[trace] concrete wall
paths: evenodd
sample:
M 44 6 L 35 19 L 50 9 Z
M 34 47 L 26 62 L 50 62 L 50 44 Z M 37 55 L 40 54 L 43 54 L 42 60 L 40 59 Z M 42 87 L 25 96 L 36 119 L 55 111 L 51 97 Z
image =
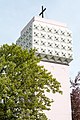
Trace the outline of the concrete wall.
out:
M 47 116 L 49 119 L 50 120 L 71 120 L 71 110 L 70 95 L 70 87 L 69 83 L 70 84 L 69 80 L 69 76 L 68 72 L 69 70 L 69 66 L 60 64 L 45 62 L 41 61 L 40 64 L 41 65 L 43 65 L 48 71 L 52 73 L 53 77 L 57 79 L 61 84 L 62 88 L 61 86 L 61 91 L 62 89 L 63 93 L 62 95 L 57 93 L 54 95 L 50 93 L 51 94 L 47 94 L 49 98 L 50 96 L 51 100 L 52 98 L 54 99 L 54 103 L 52 103 L 51 109 L 52 110 L 48 111 L 45 112 Z

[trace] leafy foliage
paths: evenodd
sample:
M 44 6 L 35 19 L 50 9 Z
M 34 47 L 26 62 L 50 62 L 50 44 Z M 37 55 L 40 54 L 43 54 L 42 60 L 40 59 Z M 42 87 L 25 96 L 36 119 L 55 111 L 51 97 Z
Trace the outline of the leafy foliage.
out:
M 71 80 L 72 90 L 71 97 L 71 101 L 72 115 L 72 120 L 80 120 L 80 72 L 79 72 L 74 81 L 73 83 Z
M 26 50 L 22 50 L 21 47 L 14 44 L 10 45 L 9 45 L 6 44 L 1 47 L 0 48 L 0 120 L 47 120 L 47 118 L 45 114 L 44 115 L 43 110 L 49 110 L 52 102 L 54 101 L 52 100 L 51 100 L 45 95 L 45 91 L 47 92 L 51 92 L 55 93 L 57 92 L 61 93 L 60 88 L 61 87 L 59 82 L 54 78 L 52 76 L 47 70 L 45 70 L 43 66 L 38 65 L 39 61 L 40 63 L 41 58 L 35 56 L 35 50 L 30 50 L 29 52 Z

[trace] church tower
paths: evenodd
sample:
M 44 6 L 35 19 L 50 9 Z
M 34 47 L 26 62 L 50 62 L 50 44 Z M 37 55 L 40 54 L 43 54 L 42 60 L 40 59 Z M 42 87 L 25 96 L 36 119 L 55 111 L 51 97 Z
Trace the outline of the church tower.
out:
M 37 49 L 36 54 L 41 56 L 42 58 L 42 62 L 41 60 L 40 65 L 43 65 L 48 71 L 52 73 L 53 77 L 57 79 L 61 84 L 61 89 L 63 92 L 63 94 L 61 95 L 57 93 L 55 95 L 51 94 L 48 95 L 49 97 L 54 99 L 54 101 L 51 107 L 51 110 L 45 112 L 49 120 L 71 120 L 71 105 L 70 101 L 69 80 L 69 64 L 72 60 L 72 35 L 71 31 L 67 28 L 66 24 L 60 23 L 52 20 L 46 19 L 40 17 L 36 17 L 36 16 L 32 18 L 29 23 L 25 26 L 21 32 L 21 36 L 19 38 L 16 42 L 16 44 L 20 45 L 23 49 L 26 49 L 26 47 L 29 51 L 31 48 L 35 48 Z

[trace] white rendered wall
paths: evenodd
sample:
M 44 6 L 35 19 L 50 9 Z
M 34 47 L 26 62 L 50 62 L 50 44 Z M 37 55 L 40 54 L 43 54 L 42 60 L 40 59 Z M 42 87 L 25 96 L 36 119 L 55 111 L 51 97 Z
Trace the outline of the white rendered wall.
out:
M 54 99 L 54 103 L 52 103 L 51 109 L 52 110 L 48 111 L 45 112 L 49 120 L 71 120 L 71 110 L 70 95 L 70 90 L 69 92 L 70 88 L 69 81 L 69 76 L 68 72 L 69 70 L 69 66 L 65 65 L 58 64 L 46 62 L 41 61 L 40 64 L 41 65 L 43 65 L 48 71 L 52 73 L 53 77 L 57 79 L 61 84 L 62 88 L 61 86 L 61 91 L 62 89 L 63 93 L 62 95 L 57 93 L 57 94 L 54 95 L 50 93 L 49 95 L 48 93 L 48 98 L 49 96 L 52 100 L 52 98 Z

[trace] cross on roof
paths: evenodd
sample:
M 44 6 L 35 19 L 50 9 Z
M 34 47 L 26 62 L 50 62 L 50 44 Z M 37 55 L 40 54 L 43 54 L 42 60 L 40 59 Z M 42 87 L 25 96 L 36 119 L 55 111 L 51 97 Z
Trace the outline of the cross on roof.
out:
M 45 7 L 44 10 L 42 5 L 42 12 L 38 15 L 40 16 L 41 14 L 43 19 L 44 17 L 44 15 L 43 14 L 46 9 Z

